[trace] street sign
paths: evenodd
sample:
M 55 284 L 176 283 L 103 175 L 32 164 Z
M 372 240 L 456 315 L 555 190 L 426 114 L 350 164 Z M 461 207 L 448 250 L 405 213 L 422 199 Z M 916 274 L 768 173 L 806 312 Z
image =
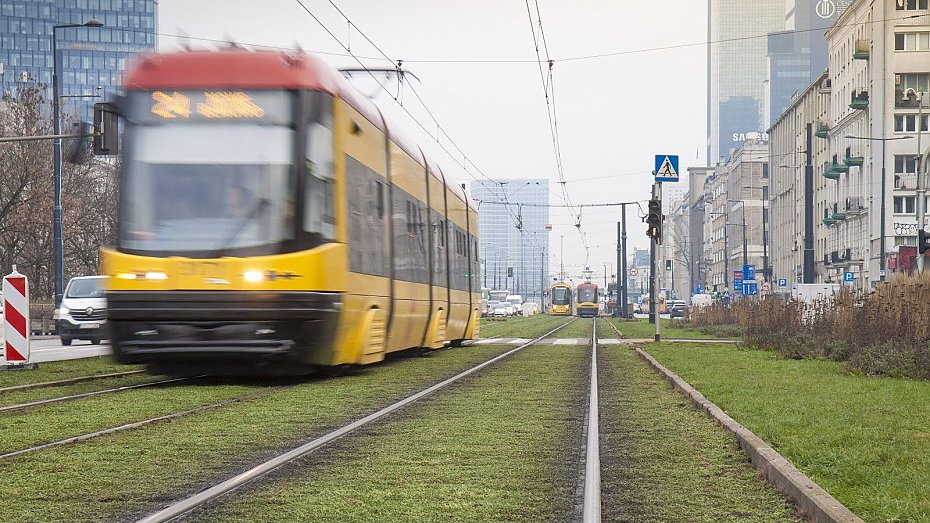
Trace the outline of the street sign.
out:
M 771 282 L 765 281 L 762 286 L 762 290 L 765 292 L 770 292 L 772 287 Z
M 744 279 L 744 273 L 741 271 L 734 271 L 734 279 L 736 280 L 740 280 Z
M 787 279 L 786 279 L 783 278 L 778 280 L 778 286 L 781 288 L 786 288 L 787 286 Z
M 844 282 L 854 282 L 855 280 L 855 275 L 852 271 L 848 271 L 844 273 Z
M 884 270 L 880 270 L 879 272 L 879 276 L 882 278 L 884 278 L 886 275 L 886 271 Z
M 629 270 L 629 274 L 632 276 L 637 276 L 639 272 L 637 268 L 635 267 L 631 267 Z
M 695 294 L 703 294 L 703 289 L 701 285 L 698 285 L 696 288 Z
M 755 280 L 756 276 L 756 266 L 753 264 L 747 264 L 743 266 L 743 278 L 746 280 Z
M 734 293 L 739 294 L 743 293 L 742 292 L 743 284 L 743 280 L 740 273 L 737 270 L 736 274 L 740 274 L 740 277 L 734 278 L 733 282 L 734 292 Z
M 679 182 L 679 157 L 676 155 L 655 155 L 655 181 L 660 182 Z
M 750 282 L 744 281 L 742 285 L 742 294 L 745 296 L 754 296 L 758 294 L 758 286 L 757 282 L 753 281 Z

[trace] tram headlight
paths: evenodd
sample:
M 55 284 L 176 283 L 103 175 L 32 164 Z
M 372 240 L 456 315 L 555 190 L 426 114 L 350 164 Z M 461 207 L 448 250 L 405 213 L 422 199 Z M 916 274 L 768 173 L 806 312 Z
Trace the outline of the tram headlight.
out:
M 138 277 L 136 273 L 119 273 L 115 276 L 120 279 L 130 280 L 134 280 Z
M 246 282 L 255 283 L 261 282 L 264 278 L 263 272 L 251 270 L 253 271 L 247 271 L 242 275 Z
M 152 271 L 154 272 L 147 272 L 145 275 L 145 279 L 152 280 L 167 280 L 167 274 L 163 272 L 158 272 Z

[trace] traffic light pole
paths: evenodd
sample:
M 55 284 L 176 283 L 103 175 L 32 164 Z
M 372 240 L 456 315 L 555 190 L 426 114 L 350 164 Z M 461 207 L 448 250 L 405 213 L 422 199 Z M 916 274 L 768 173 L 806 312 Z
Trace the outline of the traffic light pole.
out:
M 659 254 L 661 235 L 651 238 L 650 273 L 650 317 L 655 325 L 655 341 L 660 341 L 660 314 L 657 304 L 657 282 L 658 278 L 657 273 L 657 261 Z M 659 212 L 659 229 L 661 232 L 661 224 L 663 217 L 661 210 L 661 182 L 656 182 L 653 186 L 653 190 L 652 199 L 660 201 Z

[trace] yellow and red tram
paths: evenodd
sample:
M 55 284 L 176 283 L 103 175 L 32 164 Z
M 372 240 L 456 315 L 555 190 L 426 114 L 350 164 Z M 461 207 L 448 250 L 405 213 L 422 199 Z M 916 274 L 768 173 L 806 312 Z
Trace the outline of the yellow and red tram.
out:
M 376 106 L 321 60 L 303 53 L 228 51 L 191 51 L 147 56 L 126 73 L 125 95 L 115 103 L 124 125 L 118 243 L 103 253 L 104 271 L 109 277 L 108 301 L 113 350 L 118 362 L 147 364 L 158 372 L 256 373 L 301 374 L 320 366 L 374 363 L 389 353 L 420 347 L 435 349 L 477 337 L 480 311 L 476 211 L 462 192 L 448 177 L 454 174 L 432 162 L 416 143 L 402 137 Z
M 596 317 L 599 313 L 599 290 L 597 285 L 592 283 L 582 283 L 577 286 L 575 291 L 576 299 L 576 309 L 579 317 Z

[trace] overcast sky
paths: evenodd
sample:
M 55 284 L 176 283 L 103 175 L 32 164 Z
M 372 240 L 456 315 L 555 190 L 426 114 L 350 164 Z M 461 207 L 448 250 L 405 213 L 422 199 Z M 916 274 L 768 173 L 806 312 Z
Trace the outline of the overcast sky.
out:
M 704 45 L 567 61 L 560 59 L 703 42 L 706 38 L 706 3 L 693 0 L 640 1 L 636 0 L 538 0 L 550 56 L 555 59 L 554 80 L 565 180 L 574 203 L 648 200 L 654 153 L 680 154 L 683 168 L 705 164 L 706 121 L 706 49 Z M 526 3 L 521 0 L 334 0 L 335 4 L 390 57 L 404 60 L 404 67 L 421 79 L 417 88 L 442 126 L 475 164 L 491 178 L 550 178 L 556 192 L 558 177 L 540 75 L 535 63 L 450 63 L 446 60 L 534 60 L 536 56 Z M 304 50 L 347 54 L 295 0 L 159 0 L 159 33 L 187 33 L 191 47 L 213 47 L 194 38 L 232 39 L 242 43 L 292 47 L 299 44 Z M 591 268 L 603 275 L 602 263 L 615 264 L 617 208 L 585 208 L 581 226 L 588 235 Z M 565 236 L 565 263 L 578 273 L 586 260 L 581 241 L 567 209 L 552 209 L 552 254 L 558 256 L 559 235 Z M 328 0 L 301 0 L 345 45 L 350 40 L 348 25 Z M 648 245 L 636 210 L 628 213 L 629 248 Z M 351 52 L 372 57 L 381 55 L 355 31 L 351 31 Z M 404 105 L 424 124 L 431 121 L 408 90 L 403 96 Z M 350 56 L 323 56 L 336 67 L 359 66 Z M 161 35 L 158 46 L 164 51 L 177 49 L 179 39 Z M 378 103 L 392 114 L 400 113 L 393 101 L 382 93 Z M 452 161 L 441 152 L 434 155 L 444 166 Z M 395 119 L 417 129 L 402 112 Z M 384 66 L 386 62 L 364 60 L 367 66 Z M 368 91 L 373 84 L 370 79 L 359 87 Z

